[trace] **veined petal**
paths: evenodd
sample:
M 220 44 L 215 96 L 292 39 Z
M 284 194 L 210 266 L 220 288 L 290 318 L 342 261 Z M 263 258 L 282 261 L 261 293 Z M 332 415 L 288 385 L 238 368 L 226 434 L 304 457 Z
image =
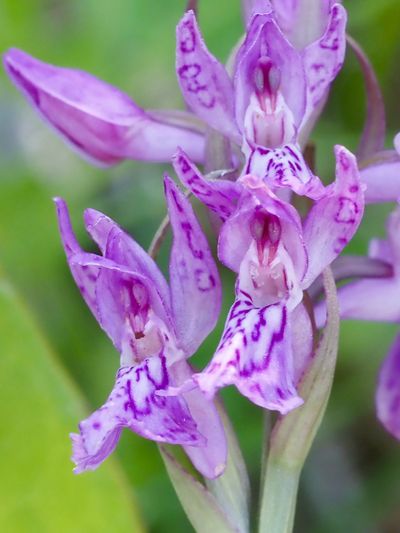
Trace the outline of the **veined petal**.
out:
M 328 189 L 326 195 L 315 204 L 309 213 L 304 225 L 304 238 L 308 252 L 309 263 L 308 268 L 303 284 L 305 290 L 322 271 L 329 264 L 337 257 L 353 236 L 361 221 L 364 209 L 364 195 L 356 160 L 353 154 L 341 146 L 335 146 L 336 164 L 336 181 Z
M 313 332 L 310 317 L 304 304 L 299 304 L 290 314 L 290 322 L 293 356 L 294 383 L 297 385 L 302 378 L 314 355 L 313 346 Z
M 193 379 L 205 394 L 213 396 L 217 390 L 227 385 L 234 384 L 242 394 L 261 407 L 279 411 L 283 415 L 302 404 L 301 398 L 297 395 L 293 380 L 293 357 L 291 343 L 290 330 L 286 307 L 281 305 L 272 305 L 260 309 L 254 308 L 251 301 L 244 299 L 235 302 L 228 316 L 221 342 L 211 362 L 202 373 L 194 375 Z
M 201 446 L 183 445 L 185 451 L 198 471 L 204 476 L 210 479 L 215 478 L 222 474 L 225 468 L 227 459 L 227 443 L 224 430 L 221 419 L 215 406 L 212 400 L 207 399 L 203 393 L 197 387 L 181 395 L 186 403 L 200 433 L 208 441 L 205 446 Z M 192 370 L 186 361 L 182 360 L 173 365 L 171 372 L 178 383 L 182 383 L 190 379 L 193 373 Z
M 388 354 L 384 360 L 379 373 L 375 400 L 377 413 L 378 418 L 388 432 L 392 434 L 396 439 L 400 440 L 400 335 L 397 336 Z
M 238 183 L 220 179 L 214 180 L 209 180 L 204 177 L 198 169 L 180 148 L 171 160 L 176 173 L 183 185 L 187 188 L 205 205 L 211 210 L 215 212 L 222 220 L 226 220 L 233 212 L 240 193 L 241 188 Z
M 219 315 L 221 303 L 221 285 L 218 271 L 207 242 L 189 202 L 179 190 L 170 178 L 166 176 L 164 182 L 165 192 L 170 220 L 173 232 L 173 243 L 171 251 L 169 268 L 172 305 L 176 334 L 181 348 L 185 351 L 188 356 L 192 355 L 205 338 L 215 326 Z
M 93 209 L 86 209 L 84 215 L 86 229 L 93 239 L 98 245 L 103 255 L 107 258 L 121 265 L 125 266 L 133 272 L 138 273 L 146 278 L 154 285 L 167 309 L 170 310 L 170 297 L 168 285 L 163 275 L 154 261 L 143 249 L 137 242 L 119 227 L 117 223 L 102 213 Z
M 169 373 L 164 355 L 160 355 L 145 360 L 142 364 L 135 367 L 124 367 L 119 370 L 114 388 L 106 403 L 78 426 L 81 433 L 71 435 L 73 442 L 73 460 L 76 465 L 75 472 L 79 473 L 83 471 L 95 469 L 114 449 L 119 439 L 122 428 L 126 427 L 146 438 L 160 442 L 167 442 L 173 444 L 205 445 L 205 439 L 200 435 L 185 403 L 180 397 L 169 397 L 156 395 L 157 391 L 166 389 L 170 383 Z
M 324 34 L 320 39 L 307 46 L 303 52 L 304 65 L 307 81 L 307 107 L 305 115 L 303 119 L 303 125 L 324 98 L 332 82 L 340 70 L 343 64 L 346 44 L 346 37 L 345 32 L 347 17 L 346 10 L 339 4 L 335 4 L 331 9 L 328 25 Z
M 307 165 L 300 151 L 296 145 L 292 144 L 275 149 L 270 149 L 259 146 L 255 147 L 251 152 L 247 160 L 247 164 L 245 168 L 245 174 L 252 174 L 263 178 L 268 186 L 272 188 L 288 188 L 297 194 L 301 195 L 305 195 L 313 199 L 318 199 L 323 195 L 325 188 L 319 178 L 313 174 Z
M 81 155 L 102 166 L 112 165 L 126 158 L 153 161 L 168 161 L 179 145 L 185 148 L 192 158 L 199 162 L 203 160 L 204 140 L 200 134 L 192 130 L 174 126 L 153 118 L 137 105 L 123 92 L 85 72 L 73 69 L 56 67 L 40 61 L 17 49 L 11 49 L 4 56 L 5 69 L 15 85 L 50 126 Z
M 224 67 L 208 50 L 202 37 L 193 11 L 188 11 L 181 20 L 177 27 L 176 65 L 178 80 L 184 99 L 194 113 L 215 129 L 239 143 L 240 136 L 234 120 L 233 95 L 232 83 Z

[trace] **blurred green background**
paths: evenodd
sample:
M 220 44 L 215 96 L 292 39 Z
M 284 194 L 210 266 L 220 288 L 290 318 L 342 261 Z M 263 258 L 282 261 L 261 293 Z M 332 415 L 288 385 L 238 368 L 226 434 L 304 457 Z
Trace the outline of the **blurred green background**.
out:
M 116 454 L 95 472 L 73 476 L 68 433 L 75 430 L 80 419 L 104 401 L 112 386 L 118 363 L 117 354 L 86 308 L 70 276 L 59 240 L 51 197 L 58 194 L 68 200 L 77 233 L 86 249 L 94 249 L 83 229 L 82 210 L 88 206 L 102 210 L 121 224 L 145 247 L 165 213 L 161 183 L 162 172 L 170 167 L 129 162 L 108 170 L 94 169 L 74 155 L 46 128 L 0 72 L 0 476 L 0 531 L 7 533 L 66 532 L 186 532 L 191 530 L 168 481 L 154 444 L 125 431 Z M 374 388 L 377 369 L 396 331 L 396 326 L 354 323 L 343 324 L 339 364 L 328 412 L 305 469 L 301 483 L 295 532 L 400 532 L 400 447 L 377 423 L 374 413 Z M 0 0 L 0 49 L 17 46 L 50 63 L 81 68 L 122 88 L 144 107 L 183 107 L 174 73 L 174 29 L 186 2 L 179 0 Z M 400 123 L 400 41 L 399 37 L 400 5 L 399 0 L 351 0 L 344 2 L 349 12 L 349 30 L 367 51 L 382 83 L 388 111 L 388 147 Z M 343 70 L 339 76 L 322 119 L 312 136 L 317 146 L 317 169 L 321 177 L 330 181 L 333 170 L 332 146 L 338 142 L 355 150 L 364 114 L 364 93 L 359 69 L 350 51 Z M 209 49 L 224 61 L 243 30 L 238 0 L 200 0 L 200 21 Z M 254 487 L 253 500 L 257 499 L 262 416 L 260 411 L 230 389 L 223 394 L 241 442 Z M 365 223 L 349 249 L 352 253 L 365 253 L 370 235 L 384 236 L 384 219 L 389 206 L 368 207 Z M 222 323 L 194 359 L 201 366 L 212 354 L 221 331 Z M 226 288 L 223 317 L 232 300 L 232 275 L 223 271 Z M 165 269 L 167 246 L 160 259 Z

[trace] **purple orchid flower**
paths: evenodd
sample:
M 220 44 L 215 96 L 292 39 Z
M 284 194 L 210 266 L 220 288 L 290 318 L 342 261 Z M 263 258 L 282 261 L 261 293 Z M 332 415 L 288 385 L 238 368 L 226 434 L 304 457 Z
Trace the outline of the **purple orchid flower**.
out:
M 114 449 L 118 441 L 122 428 L 126 427 L 148 439 L 182 445 L 196 467 L 205 477 L 213 478 L 221 474 L 225 467 L 227 450 L 223 427 L 215 407 L 200 391 L 194 390 L 176 397 L 168 397 L 162 394 L 170 386 L 176 386 L 190 378 L 192 371 L 186 360 L 191 356 L 216 324 L 220 308 L 221 290 L 218 272 L 207 243 L 188 201 L 178 190 L 167 176 L 165 182 L 166 196 L 174 238 L 170 261 L 170 287 L 154 262 L 139 245 L 106 216 L 92 209 L 85 211 L 86 228 L 101 250 L 102 256 L 82 251 L 73 233 L 64 200 L 56 199 L 60 231 L 71 272 L 88 306 L 121 355 L 120 367 L 113 390 L 105 404 L 79 425 L 79 434 L 73 434 L 73 458 L 77 472 L 96 468 Z
M 394 137 L 394 150 L 385 150 L 375 154 L 371 158 L 364 166 L 361 170 L 361 176 L 363 181 L 366 185 L 365 197 L 367 203 L 376 203 L 398 201 L 400 198 L 400 132 Z
M 192 380 L 209 398 L 224 385 L 235 384 L 242 394 L 258 405 L 285 413 L 301 404 L 302 400 L 297 395 L 296 386 L 309 361 L 312 351 L 312 330 L 309 317 L 302 303 L 303 293 L 332 261 L 337 257 L 354 234 L 362 218 L 364 205 L 363 193 L 355 156 L 339 145 L 336 150 L 336 182 L 325 188 L 325 193 L 315 202 L 303 224 L 294 207 L 278 198 L 261 178 L 249 175 L 242 177 L 234 184 L 223 180 L 207 181 L 181 150 L 173 160 L 175 170 L 184 185 L 210 209 L 217 213 L 223 222 L 218 241 L 218 256 L 228 268 L 238 273 L 235 302 L 230 310 L 220 344 L 211 362 L 202 373 L 193 375 Z
M 400 206 L 389 216 L 387 226 L 387 240 L 373 239 L 370 244 L 369 251 L 369 257 L 383 262 L 390 265 L 391 276 L 379 278 L 365 278 L 348 284 L 340 288 L 338 292 L 341 318 L 400 323 Z M 378 380 L 376 395 L 376 407 L 378 419 L 391 434 L 400 440 L 400 336 L 398 335 L 382 364 Z M 323 309 L 320 309 L 318 320 L 322 322 Z
M 124 159 L 131 159 L 149 161 L 169 161 L 179 144 L 184 147 L 197 162 L 203 160 L 204 138 L 191 117 L 182 112 L 178 118 L 143 110 L 128 96 L 116 88 L 83 71 L 49 65 L 17 49 L 10 49 L 4 56 L 5 70 L 16 87 L 25 95 L 29 102 L 45 121 L 74 149 L 82 156 L 97 165 L 108 166 L 119 162 Z
M 326 31 L 302 50 L 295 49 L 279 28 L 279 11 L 274 13 L 266 3 L 259 12 L 255 11 L 249 23 L 245 40 L 236 55 L 236 62 L 232 79 L 224 67 L 208 50 L 201 36 L 193 11 L 188 11 L 177 26 L 177 75 L 184 99 L 194 114 L 181 112 L 178 122 L 176 116 L 167 112 L 154 113 L 145 111 L 138 106 L 124 93 L 84 72 L 48 65 L 17 49 L 11 49 L 4 56 L 5 69 L 13 82 L 45 120 L 79 153 L 95 163 L 107 166 L 127 158 L 151 161 L 168 161 L 178 145 L 183 147 L 193 160 L 201 162 L 204 155 L 204 125 L 196 123 L 196 116 L 243 148 L 246 157 L 257 147 L 274 148 L 293 142 L 310 130 L 310 118 L 319 110 L 328 90 L 342 63 L 345 49 L 344 33 L 346 20 L 345 9 L 339 4 L 333 4 L 324 22 Z

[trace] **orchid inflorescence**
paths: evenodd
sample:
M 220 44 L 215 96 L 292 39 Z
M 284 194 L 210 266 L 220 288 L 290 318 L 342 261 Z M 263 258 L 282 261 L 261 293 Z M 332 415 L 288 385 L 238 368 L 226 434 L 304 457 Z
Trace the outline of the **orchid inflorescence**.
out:
M 246 33 L 234 48 L 226 67 L 207 50 L 193 9 L 186 11 L 176 28 L 176 68 L 179 85 L 188 110 L 179 112 L 142 110 L 128 95 L 82 71 L 48 65 L 15 48 L 4 55 L 4 66 L 12 81 L 50 126 L 80 154 L 98 166 L 110 166 L 126 159 L 171 163 L 180 183 L 190 194 L 184 194 L 167 174 L 164 178 L 164 190 L 173 237 L 167 281 L 150 255 L 106 215 L 91 209 L 85 210 L 85 227 L 100 249 L 101 255 L 83 251 L 73 232 L 65 200 L 55 198 L 60 232 L 69 267 L 87 305 L 120 354 L 120 367 L 108 401 L 79 425 L 79 433 L 71 435 L 76 473 L 96 468 L 115 449 L 123 427 L 156 442 L 181 445 L 200 474 L 208 479 L 224 478 L 232 436 L 221 408 L 213 401 L 219 389 L 232 384 L 255 405 L 280 413 L 270 439 L 275 462 L 281 458 L 272 444 L 282 437 L 286 421 L 299 419 L 312 435 L 319 424 L 333 377 L 320 377 L 315 363 L 331 357 L 333 371 L 337 348 L 337 333 L 329 350 L 317 329 L 326 326 L 325 341 L 337 296 L 328 281 L 330 267 L 338 277 L 351 280 L 338 290 L 340 317 L 399 322 L 400 314 L 397 293 L 400 289 L 400 206 L 388 217 L 388 240 L 372 240 L 368 258 L 345 257 L 344 276 L 340 254 L 357 231 L 363 216 L 365 203 L 396 201 L 400 194 L 400 136 L 395 139 L 395 150 L 384 150 L 385 118 L 380 91 L 372 68 L 359 45 L 346 35 L 346 9 L 335 0 L 242 0 Z M 316 175 L 311 161 L 305 158 L 309 136 L 328 98 L 331 85 L 343 65 L 347 38 L 364 72 L 367 94 L 367 116 L 357 158 L 343 146 L 335 146 L 336 180 L 327 185 Z M 222 294 L 218 269 L 188 196 L 196 197 L 209 211 L 217 237 L 217 259 L 236 274 L 235 292 L 219 344 L 203 371 L 196 370 L 187 362 L 214 328 L 219 318 Z M 400 336 L 381 366 L 376 396 L 377 415 L 387 430 L 400 440 Z M 307 199 L 308 213 L 298 213 L 299 196 Z M 301 448 L 298 425 L 293 423 L 292 437 Z M 326 292 L 321 299 L 321 279 L 324 272 Z M 232 530 L 246 530 L 246 526 L 231 525 Z M 165 461 L 172 461 L 169 452 L 163 451 Z M 195 165 L 205 165 L 206 174 Z M 273 465 L 266 468 L 266 480 Z

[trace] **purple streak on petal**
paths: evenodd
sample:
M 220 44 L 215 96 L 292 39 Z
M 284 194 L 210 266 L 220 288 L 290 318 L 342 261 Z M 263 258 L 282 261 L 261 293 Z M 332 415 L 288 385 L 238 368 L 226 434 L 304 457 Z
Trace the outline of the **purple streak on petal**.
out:
M 4 56 L 5 69 L 15 85 L 50 126 L 81 155 L 102 166 L 112 165 L 126 158 L 153 161 L 168 161 L 175 151 L 178 145 L 183 146 L 194 160 L 199 161 L 203 160 L 204 140 L 201 135 L 191 130 L 173 126 L 154 119 L 138 106 L 125 94 L 108 84 L 83 71 L 53 66 L 40 61 L 17 49 L 11 49 Z
M 184 449 L 187 454 L 198 471 L 204 476 L 210 479 L 215 478 L 222 474 L 225 468 L 227 459 L 227 444 L 223 426 L 217 410 L 213 402 L 205 397 L 197 387 L 189 392 L 183 393 L 182 396 L 187 405 L 200 433 L 207 439 L 207 443 L 204 447 L 185 445 Z M 180 361 L 171 368 L 171 373 L 173 373 L 176 381 L 180 383 L 190 379 L 193 373 L 186 361 Z
M 329 264 L 336 258 L 351 239 L 358 228 L 362 218 L 364 209 L 364 196 L 356 159 L 345 147 L 335 146 L 336 164 L 336 182 L 329 187 L 325 196 L 315 204 L 309 213 L 304 225 L 304 238 L 308 250 L 309 260 L 309 267 L 302 288 L 306 289 L 322 271 Z
M 154 261 L 133 238 L 126 233 L 111 219 L 102 213 L 93 209 L 86 209 L 84 214 L 86 229 L 93 239 L 98 245 L 103 255 L 121 265 L 125 266 L 132 271 L 138 273 L 146 278 L 153 284 L 160 296 L 167 310 L 170 310 L 170 297 L 168 285 L 163 275 Z
M 195 114 L 212 127 L 239 143 L 240 137 L 234 120 L 233 101 L 233 90 L 232 83 L 224 67 L 208 50 L 202 37 L 193 11 L 188 11 L 177 25 L 176 65 L 178 81 L 185 101 Z
M 339 4 L 335 4 L 331 9 L 329 22 L 326 30 L 323 36 L 318 40 L 307 46 L 303 52 L 304 65 L 307 81 L 307 107 L 305 115 L 303 119 L 303 125 L 324 98 L 331 84 L 341 68 L 344 60 L 346 41 L 345 31 L 347 16 L 345 9 Z
M 384 360 L 379 373 L 375 400 L 377 413 L 378 418 L 389 433 L 393 435 L 396 439 L 400 440 L 400 335 L 398 335 L 391 347 L 389 352 Z
M 194 376 L 194 380 L 205 394 L 212 397 L 218 389 L 231 384 L 235 385 L 243 395 L 259 406 L 285 414 L 303 403 L 295 391 L 293 372 L 293 356 L 292 352 L 290 330 L 286 307 L 279 305 L 273 305 L 259 309 L 253 307 L 252 303 L 247 299 L 242 300 L 238 299 L 231 308 L 220 344 L 210 363 L 203 372 Z
M 319 178 L 313 174 L 306 164 L 299 148 L 293 144 L 288 144 L 281 148 L 273 149 L 264 148 L 259 146 L 255 147 L 248 158 L 245 170 L 245 174 L 252 174 L 263 178 L 268 186 L 272 188 L 289 188 L 298 195 L 305 195 L 313 199 L 319 199 L 323 194 L 325 188 Z
M 106 403 L 78 426 L 81 433 L 72 435 L 73 445 L 73 459 L 76 465 L 75 473 L 94 469 L 107 458 L 114 449 L 118 441 L 122 428 L 126 427 L 146 438 L 160 442 L 167 442 L 173 444 L 205 445 L 205 440 L 198 431 L 196 425 L 184 401 L 179 397 L 168 397 L 156 395 L 157 391 L 166 389 L 170 383 L 169 373 L 164 355 L 160 355 L 145 360 L 142 364 L 135 367 L 123 367 L 119 370 L 114 388 Z
M 400 157 L 398 153 L 392 150 L 388 150 L 383 152 L 373 160 L 372 164 L 360 170 L 361 180 L 366 184 L 365 197 L 366 203 L 377 203 L 397 201 L 400 197 Z
M 306 90 L 304 69 L 301 56 L 290 44 L 281 32 L 272 16 L 264 15 L 255 15 L 252 20 L 245 40 L 240 50 L 238 51 L 234 81 L 235 87 L 235 108 L 236 120 L 239 125 L 243 125 L 246 111 L 249 104 L 250 96 L 255 90 L 255 74 L 259 66 L 260 58 L 268 58 L 280 74 L 280 83 L 279 90 L 282 94 L 286 104 L 293 116 L 295 124 L 299 124 L 303 116 L 306 103 Z
M 205 205 L 211 210 L 218 214 L 222 220 L 226 220 L 233 212 L 240 193 L 241 188 L 237 183 L 219 179 L 215 180 L 207 180 L 182 150 L 178 150 L 172 159 L 172 163 L 176 173 L 183 185 L 187 188 Z
M 207 242 L 189 202 L 179 190 L 170 178 L 166 176 L 164 181 L 165 191 L 169 215 L 173 232 L 173 242 L 169 264 L 172 306 L 177 337 L 180 346 L 185 352 L 187 356 L 191 356 L 216 324 L 220 310 L 221 300 L 221 285 L 218 271 Z
M 369 60 L 361 46 L 351 37 L 347 35 L 347 40 L 355 55 L 361 68 L 363 74 L 366 93 L 366 117 L 364 127 L 357 154 L 360 161 L 368 158 L 375 153 L 383 150 L 386 131 L 386 122 L 384 102 L 382 93 L 374 70 Z

